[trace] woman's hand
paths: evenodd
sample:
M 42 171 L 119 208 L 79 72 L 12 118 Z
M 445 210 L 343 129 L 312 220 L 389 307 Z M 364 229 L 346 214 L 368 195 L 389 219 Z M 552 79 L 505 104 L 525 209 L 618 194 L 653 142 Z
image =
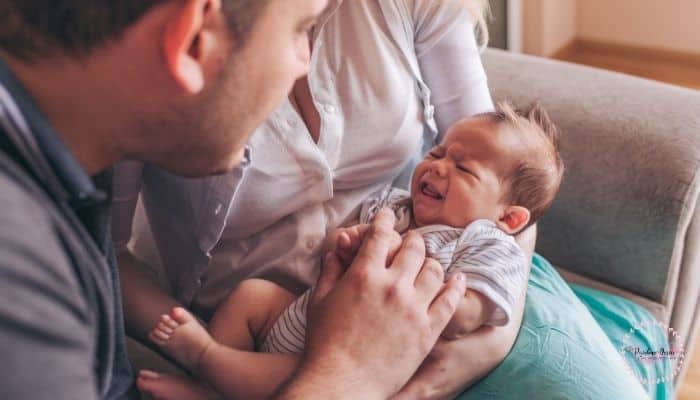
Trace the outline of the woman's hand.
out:
M 509 324 L 503 327 L 483 326 L 464 338 L 453 340 L 440 339 L 419 369 L 406 386 L 396 395 L 393 399 L 451 399 L 456 397 L 482 377 L 486 375 L 498 365 L 507 355 L 515 342 L 522 320 L 524 309 L 527 286 L 527 279 L 523 285 L 524 289 L 513 311 L 513 315 Z M 534 250 L 537 230 L 536 226 L 532 226 L 515 238 L 530 260 Z M 528 272 L 525 276 L 529 276 L 529 263 Z

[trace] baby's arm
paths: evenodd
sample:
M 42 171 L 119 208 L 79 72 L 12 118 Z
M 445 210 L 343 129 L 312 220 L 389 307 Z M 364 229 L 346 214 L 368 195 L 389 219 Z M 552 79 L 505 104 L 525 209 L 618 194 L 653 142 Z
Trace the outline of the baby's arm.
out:
M 492 222 L 481 220 L 468 226 L 462 234 L 460 241 L 455 247 L 451 264 L 447 269 L 449 273 L 465 273 L 467 280 L 467 289 L 457 311 L 442 334 L 447 339 L 458 339 L 486 324 L 497 326 L 506 325 L 509 321 L 517 295 L 523 289 L 524 275 L 527 270 L 527 261 L 524 254 L 513 238 L 497 228 Z
M 484 325 L 495 310 L 496 306 L 488 298 L 478 291 L 467 289 L 464 297 L 461 301 L 456 312 L 442 333 L 442 337 L 449 340 L 455 340 L 463 337 Z

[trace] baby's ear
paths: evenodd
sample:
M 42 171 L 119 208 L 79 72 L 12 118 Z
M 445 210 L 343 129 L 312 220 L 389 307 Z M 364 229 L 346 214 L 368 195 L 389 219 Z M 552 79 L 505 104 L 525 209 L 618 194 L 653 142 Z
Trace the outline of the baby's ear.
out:
M 507 206 L 497 222 L 498 227 L 507 233 L 512 235 L 515 234 L 524 228 L 528 223 L 530 219 L 530 211 L 524 207 L 518 206 Z

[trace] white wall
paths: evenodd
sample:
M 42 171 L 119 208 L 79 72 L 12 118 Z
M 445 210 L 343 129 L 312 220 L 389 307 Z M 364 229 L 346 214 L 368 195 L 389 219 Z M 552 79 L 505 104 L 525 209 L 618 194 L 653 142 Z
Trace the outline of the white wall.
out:
M 575 38 L 577 31 L 577 0 L 523 0 L 523 12 L 524 16 L 523 29 L 523 49 L 525 53 L 543 56 L 549 56 L 567 45 Z
M 645 47 L 660 48 L 686 52 L 700 53 L 700 0 L 578 0 L 577 10 L 577 36 L 583 39 L 589 39 Z

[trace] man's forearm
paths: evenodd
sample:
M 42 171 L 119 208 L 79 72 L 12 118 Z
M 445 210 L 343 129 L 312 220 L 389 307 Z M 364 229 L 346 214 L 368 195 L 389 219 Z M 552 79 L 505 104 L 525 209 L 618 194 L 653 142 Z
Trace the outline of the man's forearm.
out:
M 128 335 L 153 349 L 158 350 L 148 339 L 148 333 L 162 314 L 167 314 L 174 306 L 181 306 L 169 293 L 156 283 L 150 275 L 145 272 L 142 264 L 130 252 L 123 252 L 118 258 L 126 330 Z
M 317 368 L 316 363 L 309 368 L 308 364 L 303 366 L 271 398 L 277 400 L 300 400 L 327 399 L 348 400 L 361 398 L 371 400 L 375 399 L 379 400 L 385 398 L 380 391 L 374 390 L 365 383 L 361 382 L 350 382 L 345 376 L 341 376 L 339 371 L 344 368 Z M 332 359 L 331 354 L 327 358 Z

